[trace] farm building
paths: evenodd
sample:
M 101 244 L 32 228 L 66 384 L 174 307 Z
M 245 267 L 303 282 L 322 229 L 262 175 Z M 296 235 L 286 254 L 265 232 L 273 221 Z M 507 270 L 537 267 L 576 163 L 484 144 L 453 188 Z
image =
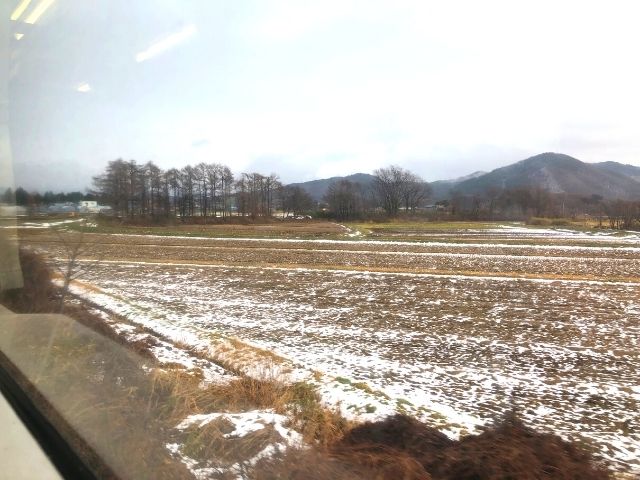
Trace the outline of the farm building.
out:
M 83 201 L 78 202 L 78 211 L 81 213 L 97 213 L 99 212 L 101 207 L 98 205 L 97 201 L 85 200 L 81 200 Z

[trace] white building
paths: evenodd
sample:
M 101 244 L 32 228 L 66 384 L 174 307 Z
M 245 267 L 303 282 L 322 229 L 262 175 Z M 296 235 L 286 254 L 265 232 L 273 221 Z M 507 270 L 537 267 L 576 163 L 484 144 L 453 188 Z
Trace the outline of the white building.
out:
M 81 213 L 97 213 L 100 211 L 100 207 L 98 205 L 97 201 L 93 201 L 83 200 L 78 203 L 78 211 Z

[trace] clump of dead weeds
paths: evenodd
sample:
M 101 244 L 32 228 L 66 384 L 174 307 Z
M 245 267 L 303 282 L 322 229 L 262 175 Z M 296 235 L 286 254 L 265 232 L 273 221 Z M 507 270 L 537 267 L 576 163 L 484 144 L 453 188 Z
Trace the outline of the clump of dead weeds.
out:
M 61 289 L 53 283 L 54 273 L 41 255 L 28 249 L 20 248 L 19 257 L 23 274 L 23 288 L 0 292 L 0 303 L 15 313 L 27 314 L 58 313 L 60 309 L 59 301 Z M 155 358 L 149 349 L 150 345 L 144 342 L 132 343 L 127 341 L 119 335 L 98 315 L 92 312 L 86 303 L 79 301 L 75 302 L 68 296 L 65 305 L 64 314 L 108 338 L 134 351 L 147 359 Z
M 176 365 L 163 364 L 161 369 L 151 354 L 149 342 L 128 343 L 82 302 L 67 302 L 65 314 L 125 347 L 147 357 L 146 373 L 139 361 L 127 355 L 105 357 L 101 352 L 96 352 L 93 343 L 78 342 L 74 336 L 57 338 L 55 369 L 59 378 L 86 378 L 102 387 L 77 393 L 96 407 L 85 410 L 91 420 L 105 419 L 108 411 L 111 418 L 100 430 L 105 438 L 114 437 L 112 454 L 119 458 L 132 450 L 149 457 L 162 457 L 166 472 L 173 472 L 170 459 L 164 445 L 176 437 L 176 425 L 191 415 L 216 412 L 235 413 L 256 410 L 271 411 L 291 418 L 287 426 L 302 433 L 305 440 L 325 446 L 340 438 L 349 425 L 339 414 L 324 407 L 315 389 L 306 383 L 289 383 L 265 372 L 264 378 L 257 379 L 241 375 L 222 383 L 202 385 L 203 377 Z M 272 425 L 237 439 L 221 441 L 225 431 L 224 422 L 214 422 L 199 428 L 189 428 L 181 450 L 187 457 L 205 459 L 210 457 L 240 460 L 251 457 L 271 443 L 281 440 Z M 51 281 L 53 274 L 39 254 L 23 249 L 20 254 L 25 280 L 25 288 L 4 294 L 0 300 L 11 309 L 20 313 L 52 313 L 58 310 L 59 290 Z M 26 349 L 35 341 L 33 336 L 25 335 Z M 268 357 L 265 351 L 260 351 L 263 357 Z M 147 441 L 143 440 L 153 430 Z M 64 389 L 58 394 L 66 395 Z
M 176 371 L 159 371 L 154 376 L 156 394 L 154 402 L 158 407 L 166 409 L 171 418 L 178 422 L 191 414 L 216 412 L 235 413 L 256 409 L 268 411 L 287 416 L 289 420 L 289 427 L 301 433 L 306 442 L 328 445 L 341 438 L 352 424 L 340 415 L 338 411 L 329 409 L 321 403 L 320 397 L 314 387 L 304 382 L 288 383 L 275 379 L 256 379 L 245 376 L 237 377 L 227 382 L 200 387 L 195 379 L 186 372 Z
M 272 425 L 266 424 L 263 428 L 253 431 L 241 436 L 230 435 L 235 429 L 232 423 L 224 417 L 219 417 L 201 426 L 192 425 L 184 430 L 181 435 L 182 443 L 181 453 L 206 465 L 213 462 L 220 467 L 229 467 L 235 464 L 246 463 L 257 456 L 269 446 L 282 444 L 284 439 Z
M 299 480 L 351 479 L 410 480 L 446 480 L 549 479 L 566 480 L 573 479 L 598 480 L 611 478 L 609 472 L 586 452 L 555 435 L 537 432 L 527 427 L 514 416 L 510 415 L 482 433 L 454 441 L 423 423 L 404 415 L 397 415 L 378 422 L 369 422 L 356 427 L 346 433 L 342 439 L 330 445 L 326 449 L 300 450 L 291 449 L 279 456 L 262 460 L 256 465 L 251 477 L 260 480 L 284 479 Z
M 51 283 L 52 272 L 40 255 L 28 250 L 20 249 L 19 254 L 19 258 L 23 274 L 23 288 L 11 290 L 0 293 L 0 302 L 12 311 L 19 313 L 47 313 L 56 311 L 55 303 L 58 292 L 56 287 Z

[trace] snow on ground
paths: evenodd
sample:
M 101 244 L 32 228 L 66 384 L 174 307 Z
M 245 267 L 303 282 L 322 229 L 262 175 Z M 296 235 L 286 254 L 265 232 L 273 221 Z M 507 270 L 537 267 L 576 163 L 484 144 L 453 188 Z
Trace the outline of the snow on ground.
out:
M 451 262 L 448 266 L 449 271 L 461 270 L 471 272 L 467 274 L 458 274 L 444 273 L 438 268 L 425 268 L 425 270 L 436 270 L 440 273 L 408 272 L 360 271 L 364 274 L 387 275 L 411 278 L 428 278 L 477 279 L 511 282 L 526 279 L 533 282 L 545 283 L 559 281 L 566 283 L 595 284 L 620 284 L 635 285 L 640 265 L 640 260 L 624 261 L 613 261 L 606 259 L 576 259 L 566 263 L 563 258 L 554 263 L 554 257 L 541 257 L 539 262 L 529 261 L 528 257 L 517 262 L 504 263 L 503 269 L 509 268 L 511 275 L 501 275 L 499 265 L 495 264 L 496 260 L 508 260 L 507 256 L 493 256 L 497 258 L 487 262 L 467 261 Z M 233 268 L 251 270 L 311 272 L 320 270 L 335 274 L 347 274 L 361 270 L 327 268 L 321 263 L 314 268 L 304 267 L 287 267 L 199 263 L 195 262 L 171 262 L 170 266 L 206 269 Z M 168 265 L 161 261 L 90 260 L 85 263 L 120 264 L 145 266 Z M 578 276 L 593 277 L 595 273 L 601 273 L 606 279 L 610 275 L 619 278 L 631 277 L 634 281 L 628 282 L 617 280 L 590 280 Z M 353 261 L 348 267 L 375 267 L 365 262 Z M 541 274 L 556 275 L 561 278 L 535 278 L 535 269 Z M 421 265 L 416 261 L 408 261 L 407 265 L 412 265 L 414 269 L 419 269 Z M 482 256 L 468 256 L 470 260 L 482 259 Z M 434 267 L 433 263 L 427 263 L 426 267 Z M 443 256 L 450 261 L 452 257 Z M 440 263 L 437 267 L 445 267 Z M 496 272 L 489 276 L 488 272 Z M 563 274 L 570 278 L 562 278 Z M 488 266 L 493 268 L 483 270 Z
M 526 260 L 530 263 L 539 262 L 550 256 L 563 257 L 566 263 L 602 258 L 608 258 L 611 264 L 640 259 L 640 243 L 626 242 L 612 236 L 604 243 L 591 241 L 547 240 L 539 242 L 535 239 L 519 238 L 516 243 L 501 241 L 501 237 L 486 236 L 476 239 L 460 234 L 444 241 L 439 238 L 427 241 L 345 240 L 302 240 L 298 239 L 220 238 L 117 234 L 92 234 L 85 234 L 85 239 L 94 247 L 104 252 L 104 258 L 125 260 L 168 259 L 173 260 L 216 260 L 223 252 L 222 263 L 242 263 L 247 264 L 268 258 L 280 264 L 304 263 L 305 258 L 314 263 L 329 260 L 347 265 L 365 256 L 368 263 L 386 261 L 395 266 L 408 261 L 423 264 L 433 259 L 442 264 L 460 267 L 458 257 L 471 264 L 476 256 L 481 261 L 491 260 L 493 256 L 500 255 L 515 261 Z M 40 243 L 55 243 L 58 238 L 52 235 L 39 234 L 28 237 Z M 393 256 L 397 258 L 384 259 Z
M 538 237 L 583 238 L 592 240 L 600 238 L 605 238 L 614 236 L 618 239 L 622 239 L 640 241 L 640 236 L 637 232 L 613 230 L 577 231 L 572 229 L 562 228 L 542 228 L 528 227 L 520 225 L 499 225 L 499 227 L 494 229 L 487 229 L 483 232 L 490 233 L 497 233 L 501 234 L 506 232 L 512 235 L 519 235 L 527 238 Z
M 179 443 L 168 444 L 167 448 L 184 462 L 197 478 L 207 479 L 214 473 L 224 472 L 236 475 L 240 479 L 244 478 L 243 472 L 247 465 L 252 465 L 260 459 L 272 455 L 276 452 L 284 450 L 290 446 L 303 447 L 303 440 L 300 434 L 284 426 L 287 420 L 285 416 L 276 414 L 269 410 L 263 411 L 256 410 L 242 413 L 215 413 L 191 415 L 175 427 L 178 431 L 183 431 L 191 427 L 201 428 L 219 419 L 226 424 L 221 436 L 221 443 L 225 440 L 246 439 L 252 434 L 271 428 L 274 441 L 265 445 L 259 451 L 248 458 L 243 458 L 242 461 L 235 462 L 218 458 L 213 458 L 208 462 L 200 462 L 188 456 L 184 451 L 184 447 Z M 227 450 L 234 447 L 226 447 Z
M 496 241 L 491 244 L 501 247 L 509 246 L 514 247 L 519 246 L 510 243 L 502 244 L 500 240 L 562 240 L 575 242 L 628 244 L 640 246 L 640 234 L 629 232 L 620 233 L 620 231 L 593 232 L 581 232 L 572 230 L 536 229 L 522 227 L 511 229 L 484 229 L 475 231 L 429 232 L 420 232 L 417 237 L 451 238 L 455 239 L 492 238 Z M 383 244 L 400 246 L 427 245 L 449 245 L 451 242 L 415 241 L 364 239 L 358 240 L 324 239 L 276 238 L 244 237 L 232 240 L 247 242 L 267 242 L 291 244 L 299 243 L 356 245 L 368 244 L 372 245 Z M 231 240 L 225 237 L 188 236 L 176 235 L 157 235 L 118 233 L 109 236 L 156 238 L 161 239 L 202 240 L 223 242 Z M 384 237 L 406 237 L 405 233 L 390 234 L 385 232 Z M 462 245 L 476 245 L 487 246 L 486 243 L 475 244 L 466 242 Z M 555 245 L 535 245 L 540 248 L 553 247 Z M 533 230 L 531 234 L 526 233 Z
M 616 246 L 598 244 L 600 236 L 591 236 L 588 245 L 535 244 L 535 235 L 549 235 L 548 229 L 526 229 L 533 239 L 527 246 L 505 243 L 332 241 L 322 240 L 203 239 L 147 236 L 143 241 L 151 245 L 139 246 L 140 236 L 115 237 L 135 243 L 128 250 L 150 247 L 157 240 L 157 258 L 104 261 L 95 263 L 82 279 L 98 289 L 74 286 L 75 292 L 139 325 L 159 333 L 170 342 L 181 342 L 208 351 L 213 357 L 231 362 L 238 359 L 238 347 L 230 339 L 237 337 L 249 345 L 270 350 L 285 359 L 272 359 L 241 352 L 239 366 L 250 375 L 270 374 L 315 383 L 327 404 L 339 406 L 344 414 L 352 418 L 375 419 L 401 410 L 434 424 L 452 437 L 474 431 L 514 407 L 532 426 L 593 443 L 600 457 L 614 462 L 616 469 L 640 473 L 640 286 L 637 282 L 639 239 L 615 237 Z M 476 273 L 444 274 L 356 271 L 350 269 L 360 261 L 365 265 L 374 257 L 392 270 L 403 262 L 450 262 L 453 271 Z M 604 272 L 623 272 L 630 281 L 614 281 L 503 277 L 498 275 L 515 267 L 534 276 L 548 271 L 591 274 L 599 279 Z M 321 259 L 320 265 L 345 265 L 345 269 L 296 267 L 289 259 Z M 198 260 L 226 259 L 225 264 L 211 265 L 193 260 L 199 247 Z M 583 235 L 552 230 L 563 239 Z M 304 249 L 304 257 L 286 257 L 297 248 Z M 507 235 L 524 237 L 525 232 L 511 228 Z M 274 266 L 256 266 L 256 259 L 271 262 Z M 142 249 L 139 258 L 152 258 Z M 504 233 L 494 233 L 496 239 L 506 238 Z
M 341 224 L 339 226 L 343 228 L 346 234 L 346 236 L 351 237 L 360 237 L 362 234 L 362 232 L 358 230 L 355 230 L 351 228 Z
M 144 343 L 161 365 L 180 366 L 189 372 L 201 371 L 203 378 L 202 385 L 221 383 L 225 383 L 234 378 L 233 374 L 212 361 L 200 357 L 173 342 L 166 341 L 153 334 L 153 330 L 141 332 L 139 326 L 125 322 L 122 318 L 115 315 L 104 308 L 89 307 L 90 312 L 99 316 L 118 334 L 131 343 Z M 71 286 L 71 291 L 77 295 L 89 298 L 88 291 L 80 285 L 75 284 Z M 58 285 L 62 284 L 61 280 L 54 280 Z M 118 308 L 113 308 L 111 312 L 117 312 Z M 105 297 L 98 297 L 98 301 Z
M 639 468 L 640 436 L 637 429 L 625 429 L 624 422 L 639 423 L 640 322 L 638 284 L 626 283 L 511 280 L 457 276 L 410 275 L 301 270 L 103 263 L 85 277 L 105 293 L 84 293 L 93 300 L 167 336 L 207 348 L 211 331 L 226 336 L 237 336 L 291 359 L 297 372 L 318 370 L 326 375 L 315 381 L 327 402 L 340 405 L 345 414 L 362 418 L 377 418 L 396 411 L 405 411 L 437 424 L 451 436 L 472 431 L 514 406 L 535 426 L 594 441 L 604 456 L 630 468 Z
M 71 219 L 46 222 L 23 222 L 18 224 L 16 228 L 27 229 L 47 229 L 53 227 L 74 223 L 78 223 L 85 222 L 85 219 L 81 218 L 75 218 Z
M 434 278 L 438 279 L 447 278 L 453 280 L 488 280 L 508 283 L 526 281 L 536 283 L 556 283 L 580 285 L 615 285 L 638 286 L 636 281 L 597 280 L 552 278 L 534 278 L 518 276 L 504 276 L 480 274 L 466 274 L 428 273 L 365 271 L 345 269 L 294 267 L 260 266 L 221 264 L 202 264 L 190 262 L 186 263 L 172 262 L 168 264 L 163 262 L 145 261 L 99 260 L 80 260 L 79 263 L 87 263 L 92 265 L 103 264 L 137 266 L 143 266 L 188 267 L 203 270 L 234 269 L 256 271 L 273 271 L 296 272 L 302 273 L 307 272 L 325 272 L 340 275 L 347 275 L 357 273 L 365 275 L 385 276 L 411 278 Z
M 302 436 L 297 432 L 284 426 L 287 421 L 287 417 L 276 413 L 270 410 L 265 411 L 257 410 L 252 411 L 237 413 L 220 413 L 198 414 L 192 415 L 188 417 L 175 427 L 179 430 L 183 430 L 190 426 L 195 425 L 202 427 L 214 420 L 221 418 L 227 420 L 232 423 L 233 427 L 231 431 L 224 434 L 224 438 L 241 437 L 245 436 L 250 433 L 260 430 L 270 424 L 288 445 L 303 446 L 303 441 Z
M 185 350 L 177 347 L 172 343 L 160 340 L 156 340 L 156 344 L 150 348 L 152 353 L 161 363 L 181 365 L 191 371 L 198 369 L 203 372 L 203 384 L 225 383 L 234 377 L 231 373 L 220 366 L 210 361 L 197 357 Z M 135 341 L 135 337 L 131 340 Z

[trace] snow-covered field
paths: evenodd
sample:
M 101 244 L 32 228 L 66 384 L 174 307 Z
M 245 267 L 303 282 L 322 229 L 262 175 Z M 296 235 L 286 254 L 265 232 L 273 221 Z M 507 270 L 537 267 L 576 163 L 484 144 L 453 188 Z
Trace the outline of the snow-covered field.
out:
M 403 242 L 218 239 L 95 235 L 101 258 L 82 279 L 98 289 L 83 291 L 92 300 L 170 337 L 203 345 L 214 335 L 236 337 L 284 356 L 302 371 L 320 371 L 324 380 L 316 380 L 327 402 L 340 402 L 343 411 L 371 418 L 399 410 L 433 422 L 451 434 L 470 432 L 515 407 L 531 425 L 590 442 L 601 457 L 616 463 L 618 469 L 640 472 L 640 242 L 630 234 L 622 238 L 607 237 L 605 246 L 600 236 L 560 232 L 549 242 L 539 241 L 544 232 L 506 232 L 518 236 L 519 244 L 504 243 L 505 229 L 495 229 L 496 242 Z M 483 229 L 484 239 L 493 234 Z

